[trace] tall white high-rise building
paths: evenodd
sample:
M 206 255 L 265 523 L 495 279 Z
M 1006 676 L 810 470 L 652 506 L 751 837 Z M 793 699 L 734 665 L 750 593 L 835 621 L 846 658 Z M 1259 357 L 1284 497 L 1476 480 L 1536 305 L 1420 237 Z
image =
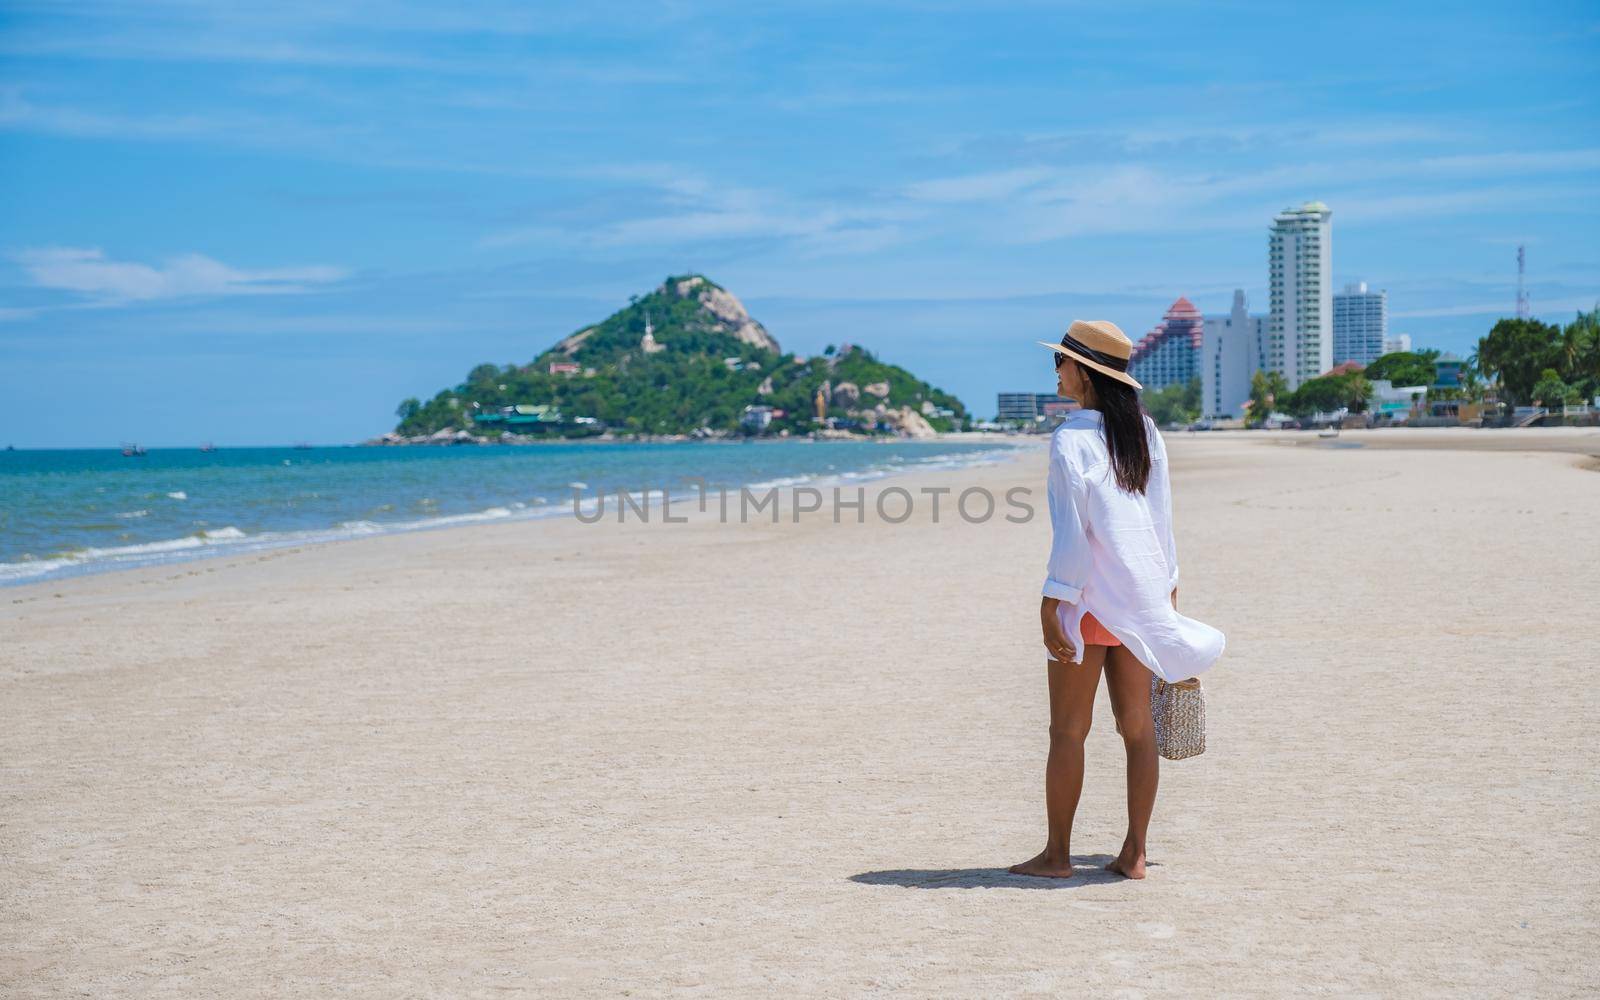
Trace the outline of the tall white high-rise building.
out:
M 1207 419 L 1242 417 L 1245 412 L 1243 404 L 1249 398 L 1251 378 L 1255 372 L 1265 367 L 1267 347 L 1266 336 L 1267 316 L 1249 315 L 1244 290 L 1235 290 L 1231 310 L 1227 315 L 1205 317 L 1199 366 L 1202 383 L 1202 415 Z
M 1343 292 L 1335 294 L 1333 298 L 1333 362 L 1335 366 L 1351 360 L 1367 366 L 1384 352 L 1384 345 L 1387 334 L 1386 291 L 1369 291 L 1367 283 L 1346 284 Z
M 1268 327 L 1268 367 L 1282 374 L 1290 390 L 1333 367 L 1331 263 L 1331 210 L 1324 203 L 1315 201 L 1282 211 L 1274 219 L 1269 238 L 1269 275 L 1270 307 Z
M 1382 350 L 1383 354 L 1412 351 L 1412 341 L 1409 334 L 1400 333 L 1392 336 L 1385 336 Z

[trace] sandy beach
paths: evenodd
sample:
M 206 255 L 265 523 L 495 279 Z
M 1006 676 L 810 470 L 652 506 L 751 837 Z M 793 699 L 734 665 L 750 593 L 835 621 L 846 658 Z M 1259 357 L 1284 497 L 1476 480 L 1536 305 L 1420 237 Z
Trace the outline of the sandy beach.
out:
M 779 996 L 1594 995 L 1600 924 L 1595 659 L 1600 627 L 1600 431 L 1314 434 L 1170 434 L 1185 611 L 1228 633 L 1228 656 L 1208 677 L 1209 752 L 1162 768 L 1147 881 L 1126 882 L 1098 870 L 1123 839 L 1122 753 L 1102 684 L 1073 847 L 1082 871 L 1062 883 L 1004 873 L 1042 847 L 1046 700 L 1036 603 L 1048 541 L 1042 447 L 1004 464 L 874 484 L 865 525 L 817 514 L 737 525 L 692 512 L 686 524 L 544 521 L 399 535 L 0 589 L 0 995 L 11 997 Z M 869 507 L 877 489 L 1031 488 L 1032 520 L 972 524 L 921 501 L 905 524 L 883 523 Z

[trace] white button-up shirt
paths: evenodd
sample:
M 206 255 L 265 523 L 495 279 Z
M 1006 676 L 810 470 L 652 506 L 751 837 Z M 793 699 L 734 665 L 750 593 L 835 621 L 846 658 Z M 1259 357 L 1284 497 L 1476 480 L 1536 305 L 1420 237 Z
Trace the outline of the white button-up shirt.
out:
M 1062 624 L 1081 662 L 1083 648 L 1081 618 L 1089 612 L 1153 673 L 1168 681 L 1179 681 L 1209 670 L 1223 652 L 1226 638 L 1216 629 L 1175 612 L 1169 598 L 1178 581 L 1178 564 L 1172 528 L 1170 483 L 1165 445 L 1152 420 L 1145 420 L 1151 455 L 1151 471 L 1145 494 L 1125 493 L 1116 483 L 1099 411 L 1087 409 L 1072 412 L 1052 436 L 1047 494 L 1054 535 L 1042 595 L 1059 599 Z

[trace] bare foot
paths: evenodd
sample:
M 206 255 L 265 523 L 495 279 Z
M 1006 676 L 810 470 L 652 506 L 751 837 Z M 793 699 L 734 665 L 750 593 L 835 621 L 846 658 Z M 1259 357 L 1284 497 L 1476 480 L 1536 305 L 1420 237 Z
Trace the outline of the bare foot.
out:
M 1014 874 L 1052 878 L 1070 878 L 1073 872 L 1070 856 L 1053 854 L 1047 850 L 1028 861 L 1011 866 L 1008 871 Z
M 1144 879 L 1146 875 L 1146 860 L 1143 852 L 1134 852 L 1125 848 L 1121 854 L 1111 862 L 1105 865 L 1105 869 L 1130 879 Z

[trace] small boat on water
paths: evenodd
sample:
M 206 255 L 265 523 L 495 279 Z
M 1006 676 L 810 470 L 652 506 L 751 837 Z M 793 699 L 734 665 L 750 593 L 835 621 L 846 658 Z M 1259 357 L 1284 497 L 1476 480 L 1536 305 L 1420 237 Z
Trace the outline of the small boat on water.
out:
M 121 453 L 123 457 L 142 457 L 146 455 L 147 451 L 144 447 L 136 443 L 124 444 L 121 449 Z
M 203 453 L 210 453 L 217 450 L 215 445 L 211 442 L 207 441 L 202 443 L 199 447 L 199 451 Z
M 294 450 L 312 450 L 314 446 L 312 444 L 305 442 L 298 442 L 293 445 Z

